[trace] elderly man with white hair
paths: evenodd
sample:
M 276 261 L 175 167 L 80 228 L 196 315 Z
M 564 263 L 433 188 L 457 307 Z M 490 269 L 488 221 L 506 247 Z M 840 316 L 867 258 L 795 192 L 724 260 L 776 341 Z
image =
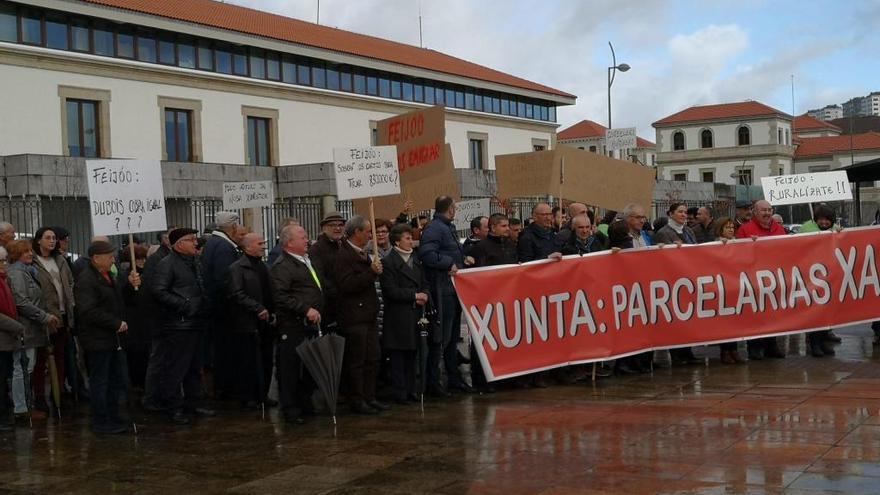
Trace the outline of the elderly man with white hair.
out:
M 238 213 L 221 211 L 215 214 L 217 229 L 213 231 L 204 248 L 201 257 L 202 272 L 204 279 L 204 287 L 212 317 L 212 323 L 206 338 L 205 368 L 213 370 L 214 386 L 214 396 L 220 396 L 229 391 L 230 381 L 229 367 L 224 365 L 230 352 L 228 341 L 228 318 L 225 289 L 231 265 L 241 257 L 239 243 L 246 232 L 240 223 Z

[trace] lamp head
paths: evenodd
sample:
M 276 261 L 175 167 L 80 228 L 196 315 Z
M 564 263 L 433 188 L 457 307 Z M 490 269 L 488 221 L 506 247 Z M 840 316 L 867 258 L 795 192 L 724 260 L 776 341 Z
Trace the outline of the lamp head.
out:
M 628 64 L 624 63 L 620 63 L 616 68 L 618 70 L 622 72 L 627 72 L 631 68 Z

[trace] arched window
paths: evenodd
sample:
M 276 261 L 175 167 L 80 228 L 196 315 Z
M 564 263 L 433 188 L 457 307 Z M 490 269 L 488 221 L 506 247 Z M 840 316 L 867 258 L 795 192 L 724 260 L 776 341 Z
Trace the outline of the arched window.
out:
M 712 131 L 708 129 L 704 129 L 701 133 L 701 148 L 713 148 L 713 136 Z
M 737 131 L 737 143 L 741 146 L 746 145 L 750 145 L 750 129 L 746 126 L 740 126 Z
M 680 131 L 676 131 L 673 135 L 673 151 L 685 150 L 685 138 L 684 133 Z

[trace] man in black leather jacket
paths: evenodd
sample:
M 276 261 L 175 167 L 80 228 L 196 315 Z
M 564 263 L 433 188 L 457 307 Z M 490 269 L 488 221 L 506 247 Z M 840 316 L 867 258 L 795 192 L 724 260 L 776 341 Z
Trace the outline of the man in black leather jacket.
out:
M 211 410 L 199 407 L 201 385 L 200 374 L 201 368 L 199 348 L 209 318 L 208 305 L 205 294 L 200 265 L 196 257 L 197 230 L 181 228 L 171 231 L 168 238 L 172 246 L 172 252 L 158 263 L 151 288 L 153 296 L 161 309 L 161 336 L 158 342 L 157 357 L 160 361 L 159 369 L 163 370 L 159 396 L 160 406 L 171 415 L 172 421 L 179 424 L 188 424 L 190 420 L 186 413 L 209 416 L 215 413 Z M 180 394 L 182 384 L 184 395 Z

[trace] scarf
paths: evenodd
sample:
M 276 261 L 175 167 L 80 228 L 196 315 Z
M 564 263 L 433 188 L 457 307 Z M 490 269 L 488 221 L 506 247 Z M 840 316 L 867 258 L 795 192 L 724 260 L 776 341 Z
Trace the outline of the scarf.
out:
M 411 257 L 414 251 L 411 249 L 407 251 L 395 246 L 393 249 L 398 253 L 406 264 L 411 267 L 412 265 L 411 261 Z
M 676 221 L 672 218 L 670 217 L 668 220 L 668 224 L 677 234 L 681 235 L 683 234 L 684 224 L 681 224 Z
M 16 305 L 10 288 L 7 282 L 7 276 L 5 272 L 0 275 L 0 312 L 11 318 L 16 319 L 18 318 Z

